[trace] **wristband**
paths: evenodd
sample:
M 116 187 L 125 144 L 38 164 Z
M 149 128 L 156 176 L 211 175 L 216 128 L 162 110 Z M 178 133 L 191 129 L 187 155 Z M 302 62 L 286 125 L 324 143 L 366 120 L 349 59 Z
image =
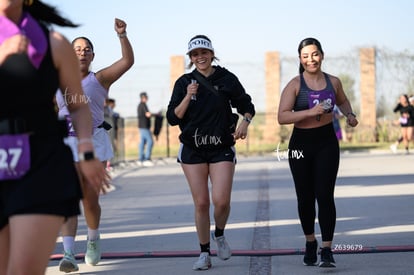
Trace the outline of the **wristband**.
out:
M 81 144 L 87 143 L 92 144 L 93 144 L 93 142 L 91 138 L 82 138 L 78 140 L 78 145 Z
M 126 31 L 122 33 L 117 33 L 117 34 L 119 38 L 123 38 L 127 36 L 127 32 Z
M 347 114 L 347 118 L 350 114 L 351 115 L 355 118 L 356 118 L 356 115 L 352 112 L 348 112 Z

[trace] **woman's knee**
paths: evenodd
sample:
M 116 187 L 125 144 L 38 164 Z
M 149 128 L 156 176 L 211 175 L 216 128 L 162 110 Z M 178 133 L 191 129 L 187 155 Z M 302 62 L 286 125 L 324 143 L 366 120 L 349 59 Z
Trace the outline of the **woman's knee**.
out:
M 220 201 L 215 201 L 214 203 L 214 207 L 215 211 L 222 212 L 227 212 L 230 208 L 230 200 L 222 200 Z
M 194 205 L 196 209 L 197 212 L 209 212 L 210 207 L 210 203 L 209 200 L 199 200 L 197 201 L 196 201 Z

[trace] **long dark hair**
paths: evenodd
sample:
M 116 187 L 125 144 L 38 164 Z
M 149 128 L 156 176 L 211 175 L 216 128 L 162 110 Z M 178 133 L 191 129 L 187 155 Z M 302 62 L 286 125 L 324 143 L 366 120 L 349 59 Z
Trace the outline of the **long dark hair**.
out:
M 28 5 L 24 4 L 23 6 L 23 10 L 29 12 L 31 16 L 38 20 L 44 24 L 48 25 L 53 24 L 66 27 L 78 27 L 79 25 L 72 22 L 72 21 L 61 16 L 56 8 L 44 3 L 39 0 L 33 0 L 32 4 Z
M 322 54 L 323 56 L 324 54 L 322 47 L 320 43 L 317 39 L 313 38 L 309 37 L 311 38 L 307 38 L 303 39 L 299 44 L 298 49 L 299 58 L 301 54 L 301 50 L 305 47 L 309 45 L 315 45 Z M 299 67 L 299 72 L 300 74 L 304 72 L 304 68 L 302 64 L 300 62 Z

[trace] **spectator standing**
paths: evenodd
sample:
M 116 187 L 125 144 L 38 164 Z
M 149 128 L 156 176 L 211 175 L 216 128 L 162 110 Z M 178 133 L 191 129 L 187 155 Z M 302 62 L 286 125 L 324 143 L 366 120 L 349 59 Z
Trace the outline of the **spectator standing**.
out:
M 154 165 L 151 158 L 153 146 L 153 139 L 152 134 L 150 130 L 151 126 L 151 120 L 152 114 L 149 110 L 147 105 L 148 99 L 148 95 L 145 91 L 140 94 L 140 102 L 137 108 L 138 126 L 140 135 L 139 152 L 139 156 L 138 160 L 140 164 L 146 167 L 149 167 Z

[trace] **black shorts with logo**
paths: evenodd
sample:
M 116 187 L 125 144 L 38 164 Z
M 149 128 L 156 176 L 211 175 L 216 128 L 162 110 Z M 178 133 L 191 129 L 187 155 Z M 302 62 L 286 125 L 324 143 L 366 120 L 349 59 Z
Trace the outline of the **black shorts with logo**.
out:
M 215 150 L 197 150 L 180 142 L 180 146 L 177 159 L 177 162 L 185 164 L 192 164 L 211 163 L 215 163 L 225 161 L 236 163 L 237 162 L 236 157 L 236 151 L 234 146 L 225 147 Z

